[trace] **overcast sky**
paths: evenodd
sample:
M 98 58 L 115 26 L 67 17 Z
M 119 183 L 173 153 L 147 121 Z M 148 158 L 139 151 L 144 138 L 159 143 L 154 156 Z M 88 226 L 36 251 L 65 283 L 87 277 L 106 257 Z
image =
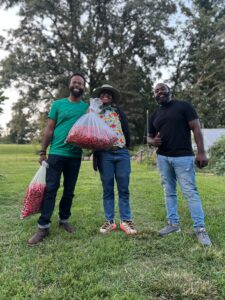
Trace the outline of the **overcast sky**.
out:
M 8 11 L 1 9 L 0 12 L 0 35 L 4 35 L 4 31 L 5 29 L 14 28 L 18 27 L 19 22 L 19 18 L 17 14 L 18 9 L 12 8 L 14 9 L 6 10 Z M 4 128 L 6 128 L 6 123 L 10 121 L 11 117 L 11 109 L 12 103 L 16 101 L 18 98 L 18 96 L 15 89 L 8 89 L 4 91 L 4 95 L 8 97 L 9 99 L 5 101 L 5 103 L 2 107 L 4 111 L 0 116 L 0 126 Z M 3 57 L 7 54 L 5 52 L 0 49 L 0 59 L 5 58 Z

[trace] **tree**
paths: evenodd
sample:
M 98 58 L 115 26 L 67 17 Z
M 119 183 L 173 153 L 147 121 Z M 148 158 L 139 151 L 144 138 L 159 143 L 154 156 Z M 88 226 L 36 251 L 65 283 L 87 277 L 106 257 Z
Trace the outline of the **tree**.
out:
M 201 120 L 205 127 L 212 128 L 225 126 L 225 87 L 223 82 L 225 75 L 225 37 L 224 33 L 225 23 L 225 5 L 224 1 L 218 0 L 208 1 L 194 0 L 191 9 L 182 5 L 182 10 L 187 18 L 185 25 L 179 36 L 179 43 L 180 47 L 176 47 L 178 51 L 175 53 L 176 69 L 171 79 L 173 83 L 175 94 L 179 97 L 185 98 L 193 103 L 197 109 Z
M 18 103 L 14 104 L 12 109 L 13 111 L 12 120 L 6 125 L 9 129 L 9 133 L 8 138 L 12 143 L 23 144 L 30 142 L 33 138 L 36 133 L 37 129 L 37 125 L 35 121 L 32 120 L 30 114 L 26 112 L 23 111 L 27 109 L 24 107 L 24 103 L 20 102 L 16 102 Z
M 164 37 L 172 35 L 173 30 L 169 24 L 169 17 L 177 11 L 173 0 L 150 1 L 146 0 L 88 0 L 84 1 L 78 0 L 9 0 L 0 2 L 10 7 L 19 4 L 20 8 L 21 23 L 19 28 L 8 33 L 9 37 L 5 39 L 2 45 L 9 53 L 8 57 L 2 61 L 2 70 L 0 74 L 5 84 L 10 85 L 15 82 L 17 87 L 20 91 L 21 98 L 30 109 L 32 102 L 37 104 L 41 101 L 49 101 L 57 96 L 66 96 L 69 75 L 78 70 L 87 75 L 90 93 L 97 86 L 108 81 L 122 90 L 124 103 L 129 104 L 126 108 L 127 112 L 131 114 L 130 120 L 132 124 L 133 134 L 141 139 L 144 123 L 140 121 L 143 116 L 149 96 L 143 101 L 143 97 L 147 92 L 146 83 L 152 84 L 153 71 L 158 65 L 164 63 L 168 54 L 164 44 Z M 138 106 L 140 116 L 138 122 L 134 113 Z M 140 81 L 136 84 L 134 78 Z
M 5 95 L 4 97 L 4 92 L 1 90 L 2 88 L 0 85 L 0 106 L 2 105 L 4 101 L 8 99 Z M 0 114 L 4 113 L 3 112 L 3 108 L 1 107 L 0 108 Z

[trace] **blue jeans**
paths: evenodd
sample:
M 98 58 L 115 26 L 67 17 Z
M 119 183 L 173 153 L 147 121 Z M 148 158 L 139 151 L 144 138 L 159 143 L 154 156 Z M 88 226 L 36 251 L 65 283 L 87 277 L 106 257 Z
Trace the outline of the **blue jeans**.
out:
M 119 202 L 120 220 L 131 220 L 131 214 L 129 194 L 129 179 L 131 170 L 130 161 L 130 156 L 128 150 L 125 148 L 112 151 L 98 151 L 98 168 L 100 173 L 103 189 L 103 203 L 106 220 L 110 221 L 114 220 L 114 177 L 117 183 Z
M 46 173 L 46 189 L 41 209 L 41 215 L 38 221 L 38 228 L 48 228 L 50 225 L 50 219 L 54 210 L 57 191 L 60 185 L 60 180 L 62 173 L 64 178 L 63 187 L 64 185 L 63 194 L 59 206 L 59 216 L 60 220 L 65 222 L 71 215 L 71 211 L 72 201 L 74 194 L 74 190 L 75 186 L 78 176 L 81 162 L 81 158 L 76 158 L 68 157 L 57 155 L 48 155 L 48 161 L 49 166 Z
M 200 198 L 197 189 L 195 181 L 195 175 L 194 156 L 174 157 L 170 157 L 159 155 L 158 154 L 157 159 L 158 168 L 161 176 L 161 182 L 163 186 L 164 190 L 166 206 L 167 210 L 167 219 L 170 224 L 179 224 L 179 217 L 177 209 L 177 202 L 176 181 L 178 181 L 182 192 L 185 197 L 188 206 L 191 214 L 192 219 L 194 223 L 194 227 L 204 227 L 204 214 Z

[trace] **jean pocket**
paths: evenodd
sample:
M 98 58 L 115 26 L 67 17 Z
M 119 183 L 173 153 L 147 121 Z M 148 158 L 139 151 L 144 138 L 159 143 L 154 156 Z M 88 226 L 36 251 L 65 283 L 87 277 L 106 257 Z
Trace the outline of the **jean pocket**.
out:
M 180 158 L 176 158 L 174 161 L 175 166 L 178 171 L 183 172 L 189 172 L 193 170 L 194 168 L 194 157 L 178 157 Z

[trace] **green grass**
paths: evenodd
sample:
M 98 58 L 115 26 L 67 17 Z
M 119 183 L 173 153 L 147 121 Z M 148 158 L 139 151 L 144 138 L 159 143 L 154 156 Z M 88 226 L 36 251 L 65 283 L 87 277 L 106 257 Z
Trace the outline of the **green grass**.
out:
M 36 152 L 39 146 L 29 145 L 24 146 L 12 145 L 0 145 L 0 299 L 55 299 L 141 299 L 225 299 L 225 237 L 224 233 L 225 223 L 225 195 L 224 178 L 202 173 L 197 175 L 197 181 L 205 212 L 207 228 L 213 242 L 213 248 L 205 249 L 199 245 L 193 233 L 192 222 L 184 199 L 179 192 L 179 210 L 181 217 L 182 232 L 161 239 L 156 232 L 165 224 L 165 210 L 162 190 L 158 173 L 144 165 L 132 162 L 132 172 L 130 188 L 131 196 L 131 202 L 135 224 L 140 233 L 135 237 L 127 237 L 119 230 L 103 237 L 99 232 L 99 228 L 104 220 L 102 201 L 102 193 L 99 175 L 94 173 L 90 162 L 83 162 L 75 193 L 75 199 L 73 204 L 71 221 L 77 228 L 76 234 L 72 235 L 62 231 L 57 226 L 57 207 L 62 190 L 62 186 L 58 193 L 56 209 L 53 216 L 50 236 L 39 245 L 31 248 L 26 245 L 26 241 L 36 230 L 37 215 L 22 220 L 18 219 L 26 187 L 38 168 Z M 116 206 L 117 218 L 118 222 L 118 207 Z

